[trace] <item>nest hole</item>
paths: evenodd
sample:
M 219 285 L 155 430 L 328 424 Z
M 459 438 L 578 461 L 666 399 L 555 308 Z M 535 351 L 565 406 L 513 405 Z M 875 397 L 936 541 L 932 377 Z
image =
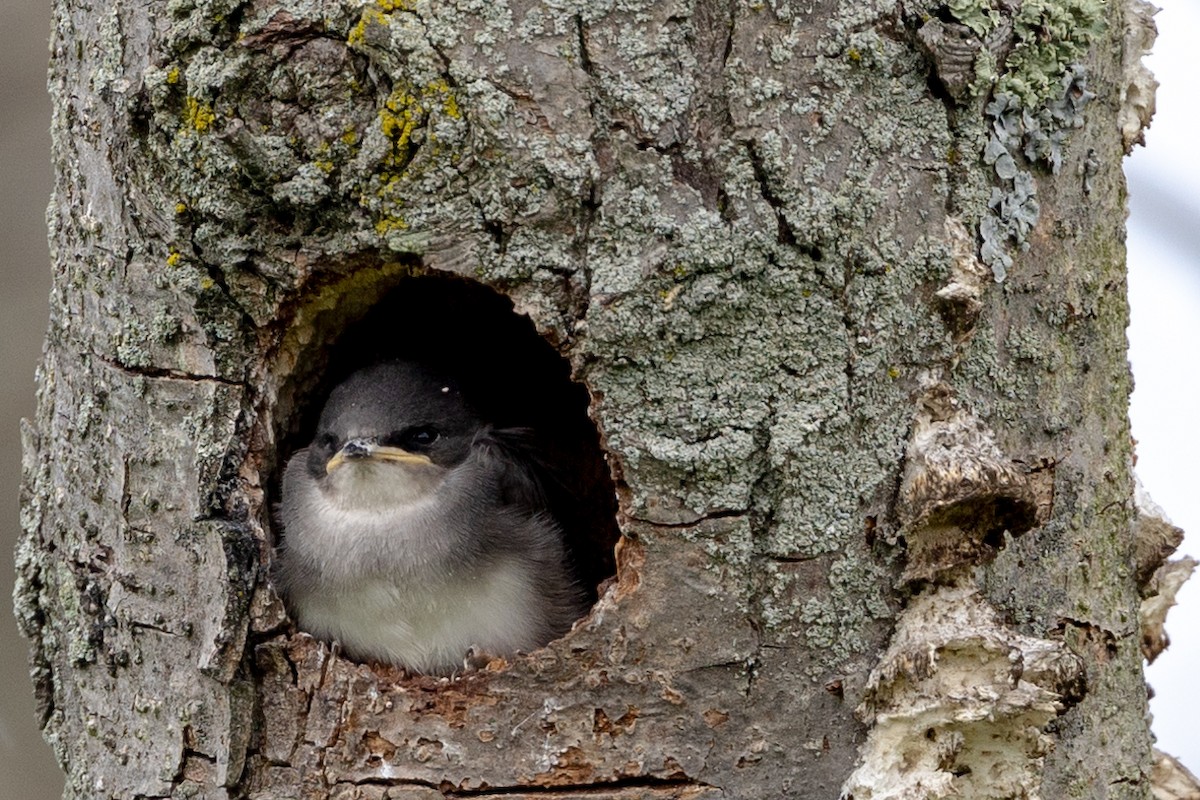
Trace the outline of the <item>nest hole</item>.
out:
M 572 379 L 569 363 L 536 329 L 529 317 L 517 313 L 510 298 L 476 281 L 457 276 L 413 270 L 400 276 L 380 274 L 376 284 L 332 287 L 304 313 L 297 313 L 297 325 L 305 329 L 302 344 L 294 345 L 290 373 L 280 378 L 275 414 L 277 448 L 270 483 L 272 497 L 278 498 L 283 467 L 293 452 L 310 444 L 323 406 L 331 390 L 360 368 L 386 360 L 411 359 L 433 365 L 454 377 L 490 423 L 498 427 L 520 427 L 535 430 L 547 468 L 552 469 L 557 485 L 549 494 L 550 509 L 561 524 L 578 581 L 594 604 L 601 584 L 616 575 L 615 546 L 619 538 L 616 492 L 597 429 L 589 415 L 590 394 L 584 385 Z

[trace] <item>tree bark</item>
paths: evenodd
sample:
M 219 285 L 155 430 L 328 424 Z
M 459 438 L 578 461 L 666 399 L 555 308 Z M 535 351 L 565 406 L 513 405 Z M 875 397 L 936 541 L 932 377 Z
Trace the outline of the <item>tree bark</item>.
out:
M 466 795 L 633 798 L 1148 797 L 1151 760 L 1138 624 L 1139 596 L 1158 562 L 1134 567 L 1121 162 L 1152 110 L 1153 82 L 1139 64 L 1153 31 L 1145 5 L 1097 0 L 902 2 L 439 2 L 431 0 L 175 0 L 165 5 L 57 0 L 51 83 L 55 101 L 54 297 L 35 422 L 26 430 L 24 514 L 16 611 L 30 639 L 45 733 L 66 768 L 68 798 L 426 798 Z M 279 467 L 311 431 L 312 417 L 359 324 L 389 325 L 380 312 L 440 276 L 455 276 L 507 296 L 586 388 L 618 499 L 615 580 L 599 586 L 597 604 L 569 635 L 536 652 L 451 680 L 413 678 L 348 660 L 293 627 L 269 580 Z M 409 334 L 437 341 L 464 324 L 482 348 L 499 316 L 470 317 L 450 299 Z M 594 585 L 611 572 L 611 514 L 601 496 L 580 542 Z

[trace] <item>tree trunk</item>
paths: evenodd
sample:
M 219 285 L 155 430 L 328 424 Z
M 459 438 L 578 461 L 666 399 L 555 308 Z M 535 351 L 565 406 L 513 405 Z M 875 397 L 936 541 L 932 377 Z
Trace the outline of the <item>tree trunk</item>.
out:
M 1060 0 L 917 2 L 440 2 L 436 0 L 174 0 L 167 5 L 57 0 L 51 83 L 55 100 L 54 294 L 36 420 L 27 430 L 18 617 L 31 640 L 45 732 L 68 774 L 68 798 L 429 798 L 445 796 L 688 798 L 1148 797 L 1150 758 L 1137 607 L 1162 552 L 1134 568 L 1121 159 L 1149 117 L 1154 83 L 1139 64 L 1153 24 L 1140 1 Z M 414 677 L 348 660 L 295 628 L 270 583 L 280 465 L 312 432 L 313 416 L 336 373 L 399 341 L 477 349 L 496 370 L 576 419 L 577 466 L 592 491 L 571 542 L 599 599 L 572 633 L 542 649 L 451 680 Z

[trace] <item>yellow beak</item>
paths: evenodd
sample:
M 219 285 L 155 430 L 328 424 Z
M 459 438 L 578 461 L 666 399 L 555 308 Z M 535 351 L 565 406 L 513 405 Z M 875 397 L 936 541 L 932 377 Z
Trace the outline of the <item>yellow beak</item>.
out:
M 398 447 L 384 446 L 356 439 L 348 442 L 336 453 L 329 460 L 326 465 L 326 474 L 330 473 L 349 461 L 367 459 L 413 464 L 427 465 L 433 462 L 425 455 L 411 453 Z

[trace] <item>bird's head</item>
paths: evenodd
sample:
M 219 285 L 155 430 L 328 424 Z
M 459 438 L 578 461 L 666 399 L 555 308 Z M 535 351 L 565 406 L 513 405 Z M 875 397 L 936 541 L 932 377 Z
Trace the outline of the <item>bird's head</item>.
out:
M 314 442 L 309 447 L 307 468 L 322 489 L 338 504 L 363 508 L 413 503 L 434 489 L 448 471 L 466 459 L 474 438 L 483 424 L 454 382 L 415 362 L 392 361 L 358 370 L 333 390 L 321 414 Z

